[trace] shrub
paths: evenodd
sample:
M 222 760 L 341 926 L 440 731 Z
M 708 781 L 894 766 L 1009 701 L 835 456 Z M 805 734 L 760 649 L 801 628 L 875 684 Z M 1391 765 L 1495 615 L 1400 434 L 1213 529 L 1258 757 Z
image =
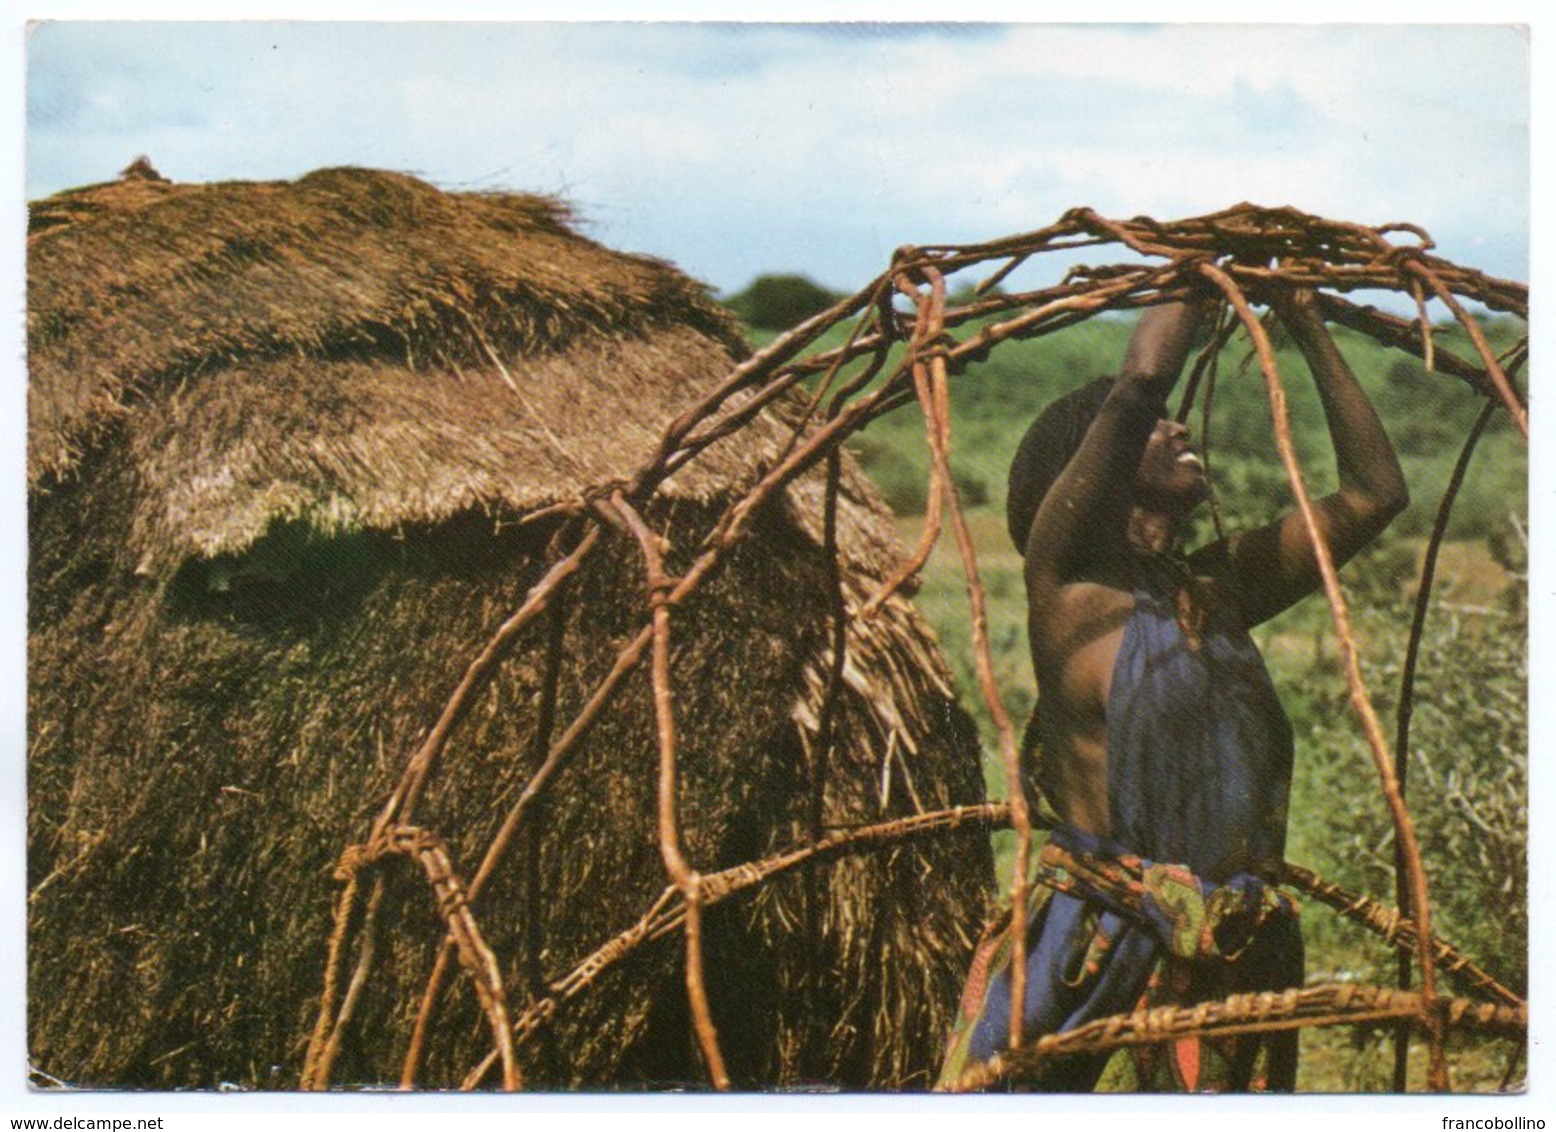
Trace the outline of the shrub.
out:
M 764 274 L 756 278 L 743 290 L 725 300 L 725 305 L 740 318 L 754 328 L 769 330 L 786 329 L 830 307 L 841 296 L 824 288 L 806 276 L 790 274 Z
M 1523 601 L 1509 599 L 1496 608 L 1467 610 L 1440 602 L 1431 612 L 1417 670 L 1410 738 L 1408 797 L 1430 883 L 1435 933 L 1449 939 L 1521 993 L 1527 978 L 1527 614 Z M 1310 708 L 1299 740 L 1306 784 L 1292 805 L 1294 850 L 1314 857 L 1310 864 L 1343 884 L 1394 902 L 1392 828 L 1337 672 L 1315 667 L 1287 703 L 1305 702 Z M 1386 658 L 1368 666 L 1367 677 L 1383 719 L 1394 720 L 1407 620 L 1397 596 L 1378 589 L 1357 594 L 1356 621 L 1367 654 Z M 1371 979 L 1392 980 L 1392 960 L 1377 948 Z M 1521 595 L 1521 582 L 1511 573 L 1509 595 Z

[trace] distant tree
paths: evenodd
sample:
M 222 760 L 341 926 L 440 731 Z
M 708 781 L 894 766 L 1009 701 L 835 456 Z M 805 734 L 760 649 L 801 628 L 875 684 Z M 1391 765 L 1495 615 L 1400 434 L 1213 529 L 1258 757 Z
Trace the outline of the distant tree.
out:
M 752 328 L 771 330 L 786 329 L 832 305 L 841 296 L 822 287 L 807 276 L 792 274 L 763 275 L 756 278 L 743 290 L 725 300 L 725 305 Z

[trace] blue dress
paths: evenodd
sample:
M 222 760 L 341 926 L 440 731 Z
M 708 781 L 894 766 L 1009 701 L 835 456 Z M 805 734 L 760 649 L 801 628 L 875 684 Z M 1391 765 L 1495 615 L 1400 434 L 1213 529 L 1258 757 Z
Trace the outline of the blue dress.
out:
M 1072 852 L 1184 865 L 1206 889 L 1227 885 L 1257 891 L 1283 857 L 1292 763 L 1292 732 L 1259 652 L 1231 611 L 1212 608 L 1200 626 L 1179 613 L 1186 571 L 1172 561 L 1139 560 L 1132 612 L 1124 628 L 1107 705 L 1110 839 L 1061 828 L 1050 841 Z M 1027 934 L 1025 1040 L 1146 1005 L 1183 1004 L 1241 993 L 1302 985 L 1303 944 L 1293 915 L 1277 915 L 1263 922 L 1234 960 L 1214 958 L 1192 963 L 1171 955 L 1160 923 L 1110 901 L 1038 889 Z M 1099 1085 L 1133 1089 L 1292 1089 L 1295 1080 L 1296 1034 L 1286 1034 L 1171 1047 L 1136 1047 L 1120 1053 L 1053 1060 L 1030 1088 L 1085 1092 Z M 972 1027 L 966 1056 L 983 1061 L 1008 1043 L 1009 967 L 991 973 Z

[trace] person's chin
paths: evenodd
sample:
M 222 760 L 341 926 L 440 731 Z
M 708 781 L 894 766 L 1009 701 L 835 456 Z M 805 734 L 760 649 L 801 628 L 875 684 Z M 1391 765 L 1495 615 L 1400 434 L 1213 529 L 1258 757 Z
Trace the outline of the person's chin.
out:
M 1179 483 L 1167 494 L 1170 499 L 1179 506 L 1188 509 L 1192 509 L 1207 501 L 1211 494 L 1209 482 L 1202 476 L 1197 476 L 1192 479 Z

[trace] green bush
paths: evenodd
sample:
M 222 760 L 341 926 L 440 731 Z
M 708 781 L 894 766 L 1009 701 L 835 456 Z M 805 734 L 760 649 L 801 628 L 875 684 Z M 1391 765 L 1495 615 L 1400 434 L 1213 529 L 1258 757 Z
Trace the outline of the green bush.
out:
M 1527 981 L 1527 619 L 1520 578 L 1509 574 L 1508 599 L 1491 608 L 1465 609 L 1440 601 L 1431 612 L 1419 659 L 1411 719 L 1406 792 L 1430 884 L 1435 933 L 1454 943 L 1520 993 Z M 1391 904 L 1394 899 L 1393 829 L 1381 796 L 1376 771 L 1354 720 L 1340 675 L 1324 664 L 1283 688 L 1299 728 L 1299 777 L 1292 808 L 1292 858 L 1349 887 L 1365 890 Z M 1381 717 L 1394 730 L 1409 609 L 1383 585 L 1353 587 L 1354 615 L 1367 658 L 1366 675 Z M 1326 915 L 1304 919 L 1320 941 L 1361 954 L 1354 930 L 1339 927 Z M 1393 960 L 1383 947 L 1372 947 L 1356 976 L 1373 981 L 1392 982 Z
M 724 300 L 725 305 L 740 318 L 752 327 L 765 330 L 784 330 L 830 307 L 841 296 L 824 288 L 806 276 L 790 274 L 764 274 L 756 278 L 743 290 Z

